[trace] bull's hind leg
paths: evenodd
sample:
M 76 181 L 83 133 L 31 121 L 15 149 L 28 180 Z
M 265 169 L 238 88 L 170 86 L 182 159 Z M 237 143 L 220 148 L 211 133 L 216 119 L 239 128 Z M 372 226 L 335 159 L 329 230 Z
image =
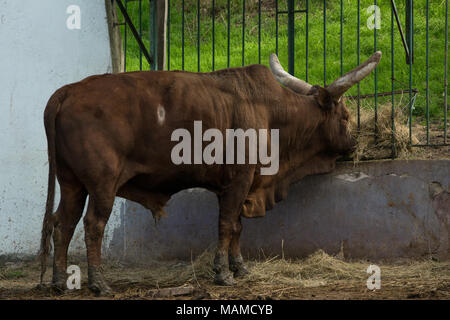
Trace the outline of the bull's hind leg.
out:
M 53 234 L 54 250 L 53 275 L 52 286 L 59 290 L 65 290 L 66 286 L 67 272 L 66 274 L 67 264 L 67 254 L 69 245 L 76 227 L 82 215 L 86 199 L 87 193 L 83 186 L 77 183 L 68 184 L 60 181 L 61 199 L 57 210 L 54 216 L 54 230 Z
M 239 217 L 242 206 L 246 198 L 253 179 L 254 168 L 245 168 L 238 172 L 226 189 L 219 197 L 219 205 L 220 209 L 219 218 L 219 237 L 217 250 L 214 262 L 215 282 L 220 285 L 234 285 L 233 275 L 230 271 L 229 259 L 228 258 L 229 249 L 232 249 L 232 254 L 238 253 L 241 258 L 239 247 L 239 237 L 237 237 L 233 243 L 232 239 L 234 235 L 240 234 L 242 228 Z M 231 262 L 234 263 L 234 256 Z
M 99 296 L 110 295 L 112 291 L 105 281 L 100 271 L 101 261 L 101 251 L 104 232 L 105 227 L 110 216 L 114 201 L 114 194 L 110 194 L 107 196 L 100 196 L 97 194 L 92 196 L 90 195 L 88 207 L 84 220 L 85 232 L 85 240 L 87 249 L 88 269 L 88 285 L 89 289 Z
M 242 277 L 250 273 L 245 265 L 241 254 L 240 247 L 240 236 L 242 229 L 241 217 L 239 216 L 236 224 L 233 230 L 232 235 L 229 252 L 229 269 L 233 272 L 235 277 Z

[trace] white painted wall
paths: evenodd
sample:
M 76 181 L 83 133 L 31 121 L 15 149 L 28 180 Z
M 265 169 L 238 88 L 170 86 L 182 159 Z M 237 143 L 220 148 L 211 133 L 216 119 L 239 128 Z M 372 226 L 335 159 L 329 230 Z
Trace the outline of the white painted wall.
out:
M 0 202 L 0 254 L 36 254 L 39 247 L 41 225 L 46 201 L 48 168 L 46 151 L 47 147 L 43 123 L 43 112 L 49 97 L 58 88 L 65 84 L 78 81 L 90 75 L 111 72 L 112 68 L 104 0 L 0 0 Z M 81 29 L 68 30 L 66 21 L 70 15 L 65 12 L 70 5 L 78 5 L 81 10 Z M 84 237 L 80 221 L 70 251 L 84 252 Z M 121 204 L 117 202 L 105 234 L 105 241 L 107 247 L 111 232 L 118 222 L 118 209 Z

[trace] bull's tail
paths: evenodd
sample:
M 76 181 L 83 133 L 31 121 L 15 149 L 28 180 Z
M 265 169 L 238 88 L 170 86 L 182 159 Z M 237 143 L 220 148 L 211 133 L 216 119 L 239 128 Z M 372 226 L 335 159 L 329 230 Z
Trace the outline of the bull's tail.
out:
M 55 125 L 56 117 L 60 109 L 60 107 L 65 97 L 65 89 L 61 88 L 52 95 L 47 104 L 44 114 L 44 122 L 47 139 L 48 149 L 48 161 L 49 165 L 48 184 L 48 190 L 45 215 L 44 215 L 39 256 L 41 267 L 41 273 L 40 282 L 43 283 L 43 278 L 45 274 L 47 266 L 47 260 L 49 253 L 51 250 L 51 245 L 50 240 L 53 232 L 54 224 L 53 214 L 55 191 L 56 167 L 56 145 L 55 138 L 56 134 Z

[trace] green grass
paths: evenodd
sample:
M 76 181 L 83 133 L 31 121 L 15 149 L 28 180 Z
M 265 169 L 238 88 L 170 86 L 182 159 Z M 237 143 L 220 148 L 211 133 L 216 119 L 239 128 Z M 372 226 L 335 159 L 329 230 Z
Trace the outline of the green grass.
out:
M 437 119 L 443 119 L 444 103 L 445 0 L 430 0 L 429 39 L 429 83 L 430 97 L 429 101 L 430 115 Z M 414 115 L 423 117 L 426 113 L 426 39 L 425 0 L 414 2 L 414 21 L 415 25 L 414 44 L 413 87 L 419 90 L 415 106 Z M 323 1 L 310 0 L 309 30 L 308 83 L 324 85 L 323 40 Z M 340 76 L 341 69 L 340 38 L 340 1 L 327 1 L 326 44 L 326 84 L 330 83 Z M 391 91 L 391 16 L 390 1 L 378 1 L 381 11 L 381 29 L 377 30 L 377 50 L 383 51 L 383 57 L 377 69 L 378 85 L 378 92 Z M 357 65 L 357 11 L 356 0 L 344 0 L 343 55 L 343 72 L 347 72 Z M 185 70 L 197 72 L 197 0 L 185 0 Z M 212 71 L 212 13 L 210 0 L 201 0 L 200 57 L 200 72 Z M 245 65 L 259 63 L 258 48 L 258 0 L 246 0 L 245 48 Z M 216 0 L 215 19 L 215 69 L 227 68 L 227 19 L 226 0 Z M 182 29 L 181 0 L 171 0 L 170 27 L 170 70 L 182 69 L 182 46 L 181 33 Z M 275 51 L 275 16 L 274 1 L 262 0 L 261 63 L 267 65 L 269 55 Z M 230 67 L 242 66 L 242 0 L 231 0 Z M 304 13 L 295 13 L 295 75 L 305 80 L 306 17 Z M 408 89 L 409 70 L 397 25 L 394 23 L 394 46 L 395 90 Z M 374 32 L 367 28 L 366 22 L 370 14 L 365 10 L 375 2 L 361 0 L 360 55 L 361 63 L 374 52 Z M 279 15 L 279 55 L 281 63 L 287 68 L 287 14 Z M 127 70 L 139 70 L 139 47 L 129 31 L 127 58 Z M 148 1 L 142 1 L 142 29 L 145 46 L 149 46 Z M 375 93 L 375 74 L 371 75 L 361 82 L 361 94 Z M 129 13 L 138 29 L 138 2 L 130 2 L 128 6 Z M 405 14 L 404 1 L 396 1 L 403 29 L 405 28 Z M 395 97 L 395 105 L 408 105 L 408 95 Z M 287 1 L 280 0 L 279 10 L 287 10 Z M 378 97 L 378 103 L 391 102 L 391 97 Z M 306 0 L 296 1 L 296 9 L 304 8 Z M 351 95 L 357 95 L 356 86 L 347 93 Z M 150 69 L 144 57 L 143 69 Z
M 3 271 L 0 271 L 0 279 L 10 280 L 15 279 L 23 278 L 27 276 L 28 274 L 28 273 L 22 270 L 9 270 L 7 269 Z

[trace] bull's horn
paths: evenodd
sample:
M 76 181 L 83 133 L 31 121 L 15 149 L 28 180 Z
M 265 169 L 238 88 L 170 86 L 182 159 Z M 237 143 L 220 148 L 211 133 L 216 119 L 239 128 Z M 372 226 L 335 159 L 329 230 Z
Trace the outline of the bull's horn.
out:
M 382 54 L 380 51 L 376 51 L 367 61 L 355 68 L 336 80 L 326 88 L 333 97 L 341 97 L 347 90 L 370 74 L 374 70 L 378 64 L 381 58 Z
M 270 65 L 271 70 L 277 81 L 281 83 L 287 87 L 301 94 L 307 94 L 312 87 L 310 84 L 291 75 L 283 69 L 276 54 L 271 54 L 269 59 Z

